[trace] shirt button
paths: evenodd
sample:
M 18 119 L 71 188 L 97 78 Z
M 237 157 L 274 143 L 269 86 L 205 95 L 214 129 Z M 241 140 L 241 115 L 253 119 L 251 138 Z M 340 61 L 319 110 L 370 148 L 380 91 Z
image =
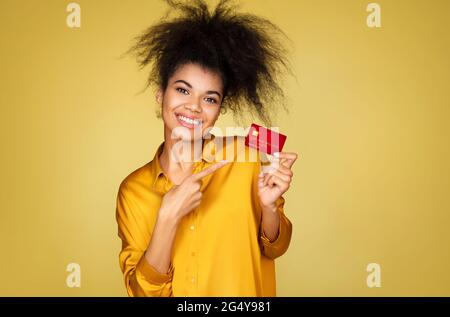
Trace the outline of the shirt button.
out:
M 194 227 L 196 226 L 192 225 L 190 226 L 190 230 L 194 231 L 193 230 L 196 228 Z
M 193 278 L 195 277 L 191 278 L 191 282 L 194 283 L 195 283 L 195 278 Z
M 195 256 L 197 254 L 195 252 L 191 252 L 191 256 Z

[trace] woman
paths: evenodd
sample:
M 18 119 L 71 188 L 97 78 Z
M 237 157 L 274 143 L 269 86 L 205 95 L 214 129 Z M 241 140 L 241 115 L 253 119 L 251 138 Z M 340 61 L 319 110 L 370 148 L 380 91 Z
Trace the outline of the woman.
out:
M 291 168 L 297 157 L 295 153 L 280 152 L 269 171 L 262 173 L 260 153 L 243 145 L 241 137 L 217 137 L 209 133 L 221 113 L 228 108 L 238 117 L 245 111 L 255 112 L 266 124 L 271 122 L 267 103 L 281 96 L 282 92 L 275 79 L 276 74 L 287 64 L 280 44 L 275 36 L 279 30 L 268 21 L 252 15 L 237 15 L 227 1 L 221 1 L 211 15 L 203 1 L 199 0 L 190 5 L 167 1 L 172 8 L 181 11 L 183 15 L 171 21 L 165 20 L 145 31 L 137 40 L 131 51 L 136 54 L 141 66 L 154 63 L 148 82 L 157 86 L 156 100 L 160 104 L 164 126 L 164 139 L 150 162 L 131 173 L 122 182 L 118 191 L 116 216 L 122 245 L 119 260 L 129 296 L 276 296 L 274 259 L 282 255 L 289 246 L 293 226 L 285 214 L 283 193 L 287 191 L 293 175 Z

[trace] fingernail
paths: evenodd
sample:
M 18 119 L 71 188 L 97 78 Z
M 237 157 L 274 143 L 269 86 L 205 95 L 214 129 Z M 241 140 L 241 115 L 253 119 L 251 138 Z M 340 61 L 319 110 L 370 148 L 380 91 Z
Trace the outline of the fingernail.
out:
M 273 156 L 278 158 L 279 156 L 279 152 L 275 152 L 274 154 L 273 152 Z

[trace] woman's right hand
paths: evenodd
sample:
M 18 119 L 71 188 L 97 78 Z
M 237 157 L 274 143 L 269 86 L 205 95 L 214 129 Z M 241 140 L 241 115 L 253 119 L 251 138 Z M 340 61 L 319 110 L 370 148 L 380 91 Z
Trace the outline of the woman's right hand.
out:
M 174 185 L 163 197 L 160 209 L 160 214 L 162 214 L 171 217 L 177 221 L 181 220 L 182 218 L 200 205 L 202 197 L 202 193 L 200 190 L 202 183 L 202 178 L 203 178 L 213 173 L 220 168 L 230 163 L 226 161 L 221 161 L 197 173 L 191 175 L 185 178 L 180 185 Z

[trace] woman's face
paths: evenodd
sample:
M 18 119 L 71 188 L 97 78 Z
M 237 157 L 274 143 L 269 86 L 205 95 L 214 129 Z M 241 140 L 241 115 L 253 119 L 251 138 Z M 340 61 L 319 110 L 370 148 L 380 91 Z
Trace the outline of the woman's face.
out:
M 165 138 L 180 138 L 184 140 L 194 140 L 202 138 L 214 125 L 220 113 L 220 108 L 223 97 L 223 84 L 220 75 L 215 72 L 205 69 L 196 64 L 189 63 L 178 68 L 178 69 L 168 81 L 167 89 L 163 92 L 160 88 L 157 93 L 157 101 L 162 104 L 162 117 L 164 122 Z

